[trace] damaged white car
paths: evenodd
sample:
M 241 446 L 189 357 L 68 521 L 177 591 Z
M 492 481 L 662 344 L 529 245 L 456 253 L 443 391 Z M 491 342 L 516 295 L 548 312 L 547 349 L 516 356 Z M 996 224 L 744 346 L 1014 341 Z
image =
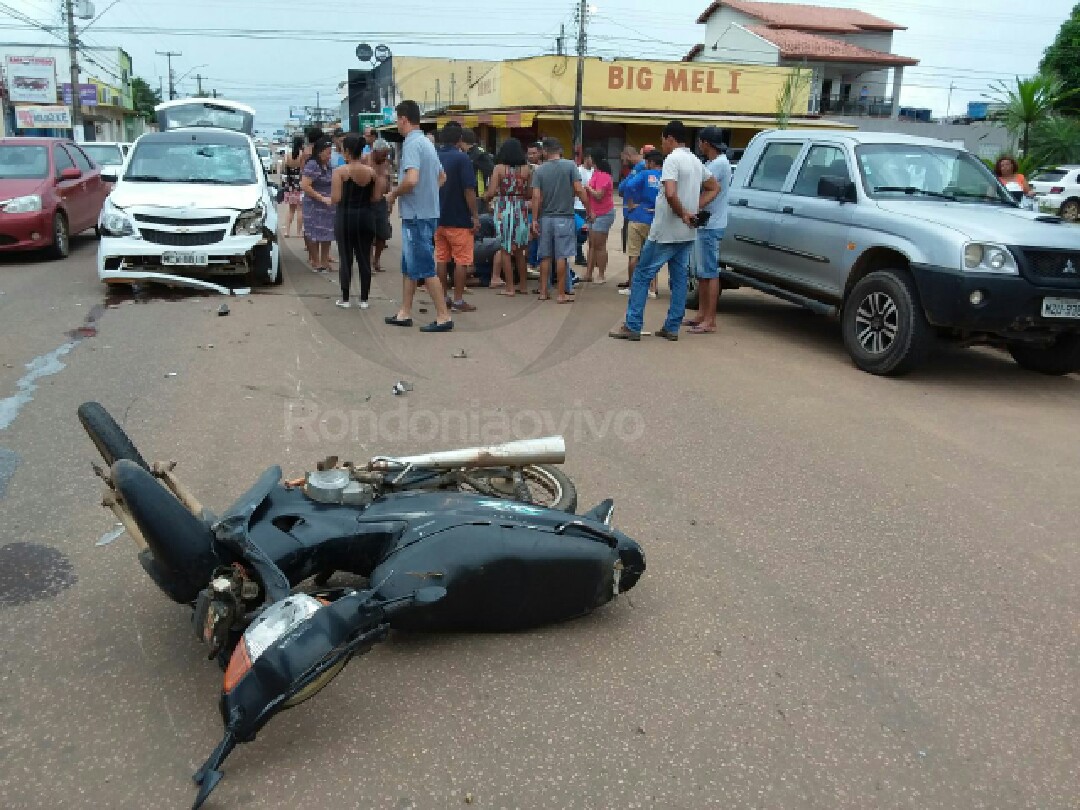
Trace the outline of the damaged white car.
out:
M 232 102 L 199 99 L 170 102 L 157 108 L 162 131 L 140 137 L 102 210 L 98 225 L 101 236 L 98 254 L 98 276 L 105 283 L 155 282 L 173 286 L 190 286 L 229 294 L 235 291 L 226 276 L 243 276 L 245 284 L 280 284 L 282 279 L 277 231 L 276 187 L 269 184 L 249 132 L 254 111 Z

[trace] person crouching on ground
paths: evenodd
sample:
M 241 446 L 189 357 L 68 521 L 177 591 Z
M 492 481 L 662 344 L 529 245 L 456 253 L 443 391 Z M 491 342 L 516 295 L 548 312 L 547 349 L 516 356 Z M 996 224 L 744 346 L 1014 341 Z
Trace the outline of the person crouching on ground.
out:
M 420 128 L 420 107 L 414 100 L 404 100 L 396 106 L 397 127 L 404 140 L 401 150 L 399 185 L 386 197 L 389 210 L 397 200 L 401 201 L 403 297 L 401 307 L 395 315 L 385 317 L 385 323 L 408 328 L 413 325 L 411 312 L 417 286 L 423 283 L 437 311 L 436 320 L 420 329 L 426 332 L 448 332 L 454 328 L 445 300 L 443 288 L 436 274 L 434 255 L 434 236 L 439 218 L 439 189 L 446 178 L 433 145 Z
M 671 298 L 664 326 L 655 335 L 673 341 L 678 340 L 678 333 L 684 316 L 687 291 L 687 271 L 690 253 L 695 241 L 696 213 L 716 196 L 720 188 L 715 178 L 706 172 L 700 160 L 687 147 L 689 137 L 687 129 L 681 121 L 675 120 L 668 123 L 663 130 L 662 149 L 666 156 L 661 173 L 662 193 L 657 197 L 655 217 L 635 271 L 624 324 L 608 333 L 612 338 L 636 341 L 640 339 L 649 286 L 663 264 L 668 264 Z

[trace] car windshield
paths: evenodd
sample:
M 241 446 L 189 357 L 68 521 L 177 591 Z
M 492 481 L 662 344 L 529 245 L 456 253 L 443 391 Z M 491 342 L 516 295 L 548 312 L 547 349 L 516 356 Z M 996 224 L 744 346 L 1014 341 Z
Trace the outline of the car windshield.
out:
M 0 145 L 0 179 L 44 179 L 48 173 L 48 157 L 46 147 L 42 146 L 18 145 Z
M 859 169 L 868 195 L 877 199 L 944 199 L 963 202 L 1015 206 L 1013 199 L 986 166 L 975 156 L 957 148 L 898 144 L 865 144 L 856 148 Z
M 146 182 L 205 183 L 236 185 L 256 184 L 257 178 L 247 145 L 210 143 L 142 140 L 136 147 L 130 159 L 127 171 L 124 176 L 125 181 Z
M 87 153 L 96 163 L 103 166 L 114 165 L 121 165 L 123 162 L 123 155 L 120 147 L 116 145 L 96 144 L 91 144 L 87 143 L 82 145 L 83 151 Z

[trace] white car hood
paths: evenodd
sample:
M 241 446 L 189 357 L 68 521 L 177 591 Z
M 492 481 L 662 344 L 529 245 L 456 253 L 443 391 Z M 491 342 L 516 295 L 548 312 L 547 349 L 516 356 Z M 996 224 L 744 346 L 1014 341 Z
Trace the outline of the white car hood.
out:
M 262 196 L 261 186 L 257 184 L 232 186 L 228 185 L 204 185 L 193 183 L 156 183 L 126 182 L 121 180 L 112 191 L 110 197 L 112 204 L 121 209 L 132 207 L 158 207 L 174 209 L 192 208 L 197 209 L 225 209 L 246 210 L 256 207 Z

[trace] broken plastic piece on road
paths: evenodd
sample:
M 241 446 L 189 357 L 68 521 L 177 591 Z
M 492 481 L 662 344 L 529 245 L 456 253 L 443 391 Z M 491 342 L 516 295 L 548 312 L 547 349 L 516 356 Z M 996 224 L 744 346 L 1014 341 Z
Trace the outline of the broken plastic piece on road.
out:
M 451 355 L 453 359 L 463 359 L 467 358 L 467 354 L 465 349 L 460 349 Z
M 121 523 L 116 523 L 115 528 L 102 535 L 95 544 L 95 546 L 102 546 L 109 545 L 118 538 L 125 532 L 125 526 Z
M 167 378 L 177 377 L 179 373 L 175 372 L 168 372 L 164 375 L 166 379 Z
M 222 303 L 218 309 L 217 314 L 220 316 L 226 316 L 230 314 L 230 309 L 227 303 Z
M 394 395 L 399 396 L 403 395 L 408 392 L 414 390 L 413 385 L 407 381 L 401 380 L 394 384 L 392 391 Z

